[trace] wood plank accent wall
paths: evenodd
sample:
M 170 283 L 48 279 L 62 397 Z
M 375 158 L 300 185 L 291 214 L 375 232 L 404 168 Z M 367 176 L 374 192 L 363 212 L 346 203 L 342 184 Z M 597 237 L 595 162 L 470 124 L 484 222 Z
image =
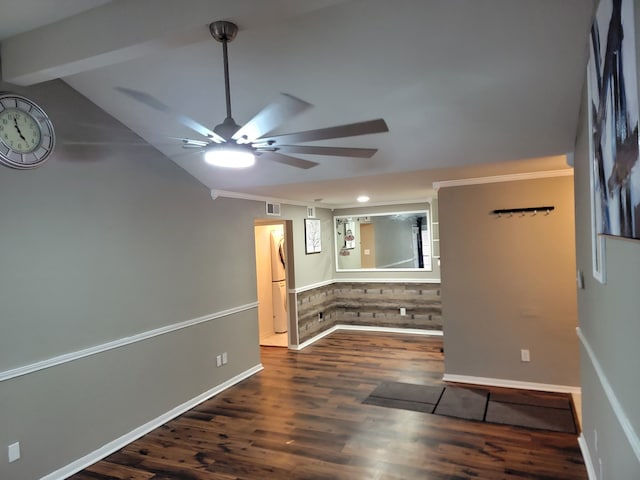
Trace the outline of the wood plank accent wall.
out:
M 300 343 L 304 342 L 337 324 L 359 325 L 432 330 L 442 330 L 442 314 L 440 292 L 440 284 L 426 283 L 382 282 L 361 283 L 356 282 L 340 282 L 297 293 L 298 319 L 298 327 Z M 406 308 L 406 316 L 400 316 L 400 307 Z

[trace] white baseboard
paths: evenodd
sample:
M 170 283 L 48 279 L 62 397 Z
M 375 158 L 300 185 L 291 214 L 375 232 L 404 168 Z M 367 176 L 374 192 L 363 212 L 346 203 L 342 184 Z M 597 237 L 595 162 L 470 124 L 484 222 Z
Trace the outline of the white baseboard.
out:
M 578 437 L 578 442 L 583 458 L 587 472 L 589 480 L 597 480 L 596 472 L 594 467 L 588 446 L 583 434 L 581 433 Z
M 308 340 L 299 345 L 290 347 L 290 349 L 295 350 L 302 350 L 312 344 L 316 342 L 334 332 L 338 329 L 338 326 L 333 326 Z
M 291 347 L 294 350 L 301 350 L 330 334 L 338 330 L 352 330 L 374 332 L 394 333 L 403 334 L 434 336 L 443 336 L 443 332 L 438 330 L 409 329 L 403 328 L 359 325 L 354 325 L 338 324 L 326 330 L 297 346 Z
M 547 384 L 494 378 L 470 376 L 444 373 L 443 380 L 447 382 L 464 383 L 471 384 L 510 388 L 543 391 L 576 394 L 581 394 L 581 388 L 576 386 L 571 386 L 551 384 Z
M 40 480 L 62 480 L 97 462 L 178 416 L 245 379 L 257 373 L 263 369 L 263 365 L 259 364 L 184 403 L 176 407 L 154 419 L 142 425 L 86 455 L 63 467 L 42 477 Z

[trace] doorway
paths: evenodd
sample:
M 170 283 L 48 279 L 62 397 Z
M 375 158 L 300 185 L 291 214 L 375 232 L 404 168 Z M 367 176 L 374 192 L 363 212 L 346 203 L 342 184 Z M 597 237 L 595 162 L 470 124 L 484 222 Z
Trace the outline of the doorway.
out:
M 289 338 L 289 309 L 287 271 L 287 235 L 285 225 L 283 221 L 267 223 L 257 221 L 254 226 L 255 236 L 256 271 L 258 302 L 259 336 L 261 346 L 267 346 L 288 347 L 290 343 Z
M 360 225 L 361 259 L 361 268 L 376 268 L 375 236 L 374 223 L 364 223 Z

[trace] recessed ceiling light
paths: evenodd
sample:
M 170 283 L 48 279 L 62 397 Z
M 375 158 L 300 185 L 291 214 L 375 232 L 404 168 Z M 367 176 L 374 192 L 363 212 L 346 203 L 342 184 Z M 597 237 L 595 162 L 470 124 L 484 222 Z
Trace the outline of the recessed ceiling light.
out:
M 365 195 L 361 195 L 357 197 L 357 201 L 361 203 L 364 203 L 369 201 L 370 200 L 369 196 Z

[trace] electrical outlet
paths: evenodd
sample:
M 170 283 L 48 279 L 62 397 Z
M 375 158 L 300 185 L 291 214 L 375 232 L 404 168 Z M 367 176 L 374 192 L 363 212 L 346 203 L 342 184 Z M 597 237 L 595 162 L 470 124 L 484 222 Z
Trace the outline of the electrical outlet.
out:
M 222 364 L 224 365 L 228 363 L 228 356 L 227 352 L 223 352 L 222 357 Z
M 400 315 L 402 316 L 406 316 L 406 309 L 405 307 L 401 307 L 400 310 Z
M 216 358 L 216 365 L 217 367 L 221 367 L 222 365 L 222 355 L 217 355 Z
M 8 446 L 8 459 L 9 463 L 19 460 L 21 456 L 20 449 L 20 444 L 21 443 L 17 442 Z
M 521 352 L 521 361 L 524 362 L 530 362 L 530 351 L 527 349 L 522 349 Z

